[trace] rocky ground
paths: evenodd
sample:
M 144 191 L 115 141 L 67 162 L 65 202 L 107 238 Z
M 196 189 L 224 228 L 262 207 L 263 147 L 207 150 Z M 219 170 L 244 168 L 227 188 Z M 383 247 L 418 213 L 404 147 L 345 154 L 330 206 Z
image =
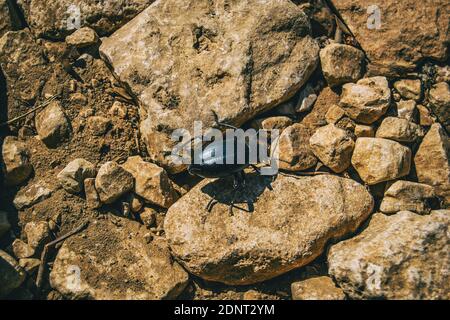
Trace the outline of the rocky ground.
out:
M 449 2 L 444 0 L 378 0 L 375 6 L 361 0 L 269 0 L 265 1 L 187 0 L 54 1 L 36 0 L 0 0 L 0 112 L 2 185 L 0 195 L 0 298 L 10 299 L 449 299 L 450 147 L 448 133 L 450 129 Z M 245 128 L 280 129 L 279 150 L 281 170 L 274 180 L 247 169 L 247 187 L 238 194 L 238 207 L 228 214 L 233 179 L 205 180 L 188 175 L 185 166 L 171 162 L 172 132 L 180 127 L 192 131 L 193 121 L 202 120 L 205 127 L 214 125 L 211 109 L 216 111 L 221 121 Z M 209 213 L 205 206 L 214 194 L 218 201 Z

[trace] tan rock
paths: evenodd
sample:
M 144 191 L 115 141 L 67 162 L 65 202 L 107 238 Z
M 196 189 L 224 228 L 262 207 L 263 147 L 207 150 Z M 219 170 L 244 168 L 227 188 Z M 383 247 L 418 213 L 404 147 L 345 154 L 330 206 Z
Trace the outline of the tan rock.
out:
M 350 234 L 368 217 L 373 207 L 373 199 L 364 187 L 354 181 L 330 175 L 296 178 L 280 175 L 272 183 L 273 192 L 267 188 L 272 178 L 253 175 L 247 177 L 247 186 L 243 192 L 238 194 L 237 201 L 239 207 L 247 210 L 246 201 L 252 201 L 254 209 L 251 213 L 237 208 L 233 210 L 234 214 L 230 215 L 228 210 L 231 199 L 232 180 L 203 181 L 177 202 L 169 209 L 164 222 L 164 228 L 173 254 L 190 272 L 206 280 L 217 281 L 232 285 L 250 284 L 266 280 L 307 264 L 322 253 L 328 241 Z M 214 193 L 218 201 L 209 213 L 205 207 Z
M 308 83 L 300 92 L 298 96 L 298 101 L 295 108 L 295 112 L 309 112 L 313 106 L 316 101 L 318 97 L 315 92 L 312 86 Z
M 355 125 L 354 133 L 357 138 L 366 137 L 374 137 L 375 135 L 375 131 L 373 126 L 356 124 L 358 125 Z
M 2 298 L 6 297 L 9 293 L 20 286 L 26 278 L 26 274 L 23 270 L 18 264 L 16 260 L 4 251 L 0 249 L 0 297 Z
M 425 106 L 421 105 L 417 105 L 417 108 L 419 112 L 419 124 L 423 126 L 430 126 L 435 122 L 429 111 Z
M 101 203 L 100 198 L 97 191 L 95 187 L 95 178 L 88 178 L 84 180 L 84 190 L 86 198 L 87 206 L 92 209 L 95 209 L 101 207 Z
M 440 210 L 424 216 L 405 211 L 389 216 L 379 213 L 373 215 L 367 228 L 362 231 L 358 236 L 334 245 L 330 249 L 328 255 L 329 272 L 346 294 L 355 299 L 449 299 L 450 285 L 449 277 L 450 261 L 448 246 L 449 241 L 448 228 L 450 221 L 450 211 Z
M 419 214 L 426 214 L 430 212 L 430 201 L 436 196 L 433 187 L 423 184 L 407 181 L 400 180 L 391 185 L 386 191 L 380 206 L 380 211 L 384 213 L 395 213 L 399 211 L 412 211 Z
M 398 91 L 402 98 L 406 99 L 407 100 L 412 100 L 419 101 L 422 97 L 422 87 L 421 82 L 419 79 L 413 80 L 415 79 L 401 79 L 403 80 L 399 80 L 394 83 L 394 88 Z
M 394 140 L 400 142 L 412 142 L 416 141 L 419 137 L 423 135 L 421 127 L 418 125 L 405 119 L 393 117 L 386 117 L 382 122 L 378 129 L 376 133 L 376 138 L 382 138 Z
M 416 102 L 413 100 L 402 100 L 397 103 L 397 114 L 399 118 L 405 119 L 411 122 L 416 122 L 418 111 L 416 106 Z
M 95 45 L 99 42 L 99 38 L 95 31 L 92 29 L 88 27 L 84 27 L 77 30 L 73 33 L 71 35 L 67 36 L 65 40 L 68 45 L 74 46 L 78 48 L 83 48 Z
M 297 282 L 292 283 L 291 287 L 292 297 L 293 300 L 345 300 L 346 296 L 342 289 L 336 287 L 336 286 L 331 278 L 326 276 L 322 276 L 318 277 L 312 278 Z
M 18 185 L 25 181 L 30 175 L 33 169 L 32 165 L 30 162 L 30 153 L 25 143 L 20 141 L 16 138 L 11 136 L 4 137 L 2 148 L 2 168 L 4 176 L 4 181 L 7 186 L 11 186 Z
M 138 223 L 122 218 L 115 217 L 118 221 L 117 225 L 113 224 L 110 219 L 103 219 L 90 224 L 83 232 L 85 236 L 78 234 L 65 241 L 58 253 L 50 275 L 50 284 L 67 298 L 76 299 L 117 300 L 122 299 L 133 300 L 174 299 L 181 293 L 188 283 L 188 275 L 179 264 L 172 259 L 165 240 L 159 238 L 154 240 L 149 244 L 145 241 L 144 236 L 146 229 Z
M 358 41 L 364 49 L 370 62 L 368 66 L 368 72 L 372 75 L 386 75 L 394 77 L 415 71 L 417 63 L 431 58 L 436 60 L 445 61 L 448 56 L 448 18 L 443 12 L 448 12 L 449 4 L 447 0 L 426 1 L 406 0 L 401 1 L 381 0 L 371 3 L 366 0 L 341 0 L 332 2 Z
M 27 223 L 24 228 L 24 232 L 27 238 L 27 242 L 29 246 L 35 249 L 42 248 L 45 244 L 51 240 L 50 229 L 48 224 L 46 221 L 32 222 Z
M 23 241 L 19 239 L 17 239 L 12 243 L 12 247 L 14 255 L 17 259 L 29 258 L 33 256 L 35 253 L 35 249 Z
M 345 116 L 345 112 L 343 109 L 336 105 L 332 105 L 328 110 L 325 116 L 327 123 L 331 124 L 335 124 Z
M 76 194 L 81 192 L 84 188 L 83 184 L 86 178 L 95 178 L 96 174 L 96 169 L 94 165 L 90 162 L 84 159 L 78 158 L 70 162 L 63 170 L 58 173 L 57 178 L 64 189 L 68 192 Z
M 140 213 L 140 217 L 145 226 L 150 227 L 151 227 L 155 224 L 156 220 L 156 216 L 157 212 L 152 208 L 147 207 Z
M 13 27 L 12 22 L 10 18 L 10 11 L 8 5 L 7 0 L 0 0 L 0 38 L 7 32 L 13 30 Z
M 42 110 L 35 118 L 35 124 L 39 139 L 43 141 L 47 147 L 51 148 L 55 148 L 60 144 L 67 139 L 70 134 L 70 124 L 59 102 L 55 100 Z
M 385 181 L 393 180 L 404 176 L 408 174 L 410 170 L 411 160 L 411 150 L 397 142 L 380 138 L 358 138 L 356 142 L 351 162 L 361 178 L 366 184 L 373 185 Z
M 431 88 L 429 92 L 429 103 L 430 101 L 429 107 L 448 131 L 450 131 L 450 88 L 449 84 L 445 82 L 440 82 L 442 83 L 438 83 Z
M 146 162 L 139 156 L 128 157 L 126 162 L 121 166 L 135 177 L 135 190 L 136 194 L 143 198 L 146 202 L 158 205 L 164 208 L 168 208 L 178 199 L 178 195 L 165 170 L 152 163 Z
M 322 163 L 337 173 L 343 172 L 350 166 L 351 158 L 354 147 L 354 142 L 346 131 L 338 128 L 332 124 L 330 124 L 316 130 L 315 134 L 309 139 L 310 146 L 316 157 L 318 157 Z
M 349 117 L 358 122 L 364 124 L 371 124 L 380 118 L 387 110 L 391 101 L 391 94 L 386 77 L 373 77 L 359 80 L 356 84 L 348 83 L 343 86 L 341 98 L 339 105 L 346 112 Z
M 103 135 L 110 129 L 111 125 L 111 120 L 103 116 L 92 116 L 87 119 L 87 126 L 88 130 L 94 135 L 97 136 L 101 136 Z
M 351 82 L 355 82 L 362 77 L 365 56 L 363 52 L 351 46 L 343 44 L 332 43 L 328 45 L 320 51 L 320 58 L 323 74 L 329 86 L 336 86 Z
M 23 188 L 18 192 L 14 198 L 13 203 L 16 209 L 20 210 L 27 207 L 30 207 L 50 197 L 53 191 L 45 185 L 38 182 L 30 184 Z
M 450 167 L 449 163 L 450 145 L 448 137 L 440 124 L 433 124 L 423 140 L 415 156 L 414 160 L 418 181 L 434 187 L 436 194 L 443 198 L 446 204 L 450 205 Z
M 282 132 L 278 141 L 279 155 L 279 168 L 283 170 L 294 171 L 299 171 L 314 167 L 317 163 L 317 159 L 309 146 L 309 139 L 310 131 L 302 124 L 295 123 L 287 128 Z
M 270 117 L 263 119 L 257 119 L 253 121 L 252 122 L 253 127 L 256 129 L 264 129 L 266 130 L 277 129 L 281 131 L 293 124 L 293 122 L 289 117 L 283 116 L 272 116 L 274 117 Z
M 181 127 L 192 132 L 194 120 L 202 121 L 205 128 L 213 124 L 212 108 L 218 113 L 220 120 L 238 126 L 251 119 L 258 114 L 268 110 L 291 98 L 306 82 L 317 66 L 319 47 L 311 36 L 308 18 L 298 6 L 287 0 L 231 2 L 224 6 L 221 1 L 191 0 L 187 1 L 167 0 L 154 3 L 128 24 L 103 41 L 100 50 L 103 56 L 110 61 L 116 74 L 127 83 L 143 105 L 148 117 L 141 124 L 141 133 L 151 159 L 171 173 L 181 172 L 186 167 L 173 165 L 170 155 L 175 143 L 170 138 L 173 131 Z M 177 43 L 167 46 L 173 39 L 177 39 Z M 285 26 L 282 32 L 277 28 L 281 25 Z M 159 34 L 155 38 L 147 34 Z
M 32 258 L 24 258 L 19 260 L 19 266 L 25 270 L 28 274 L 33 274 L 37 272 L 39 268 L 41 262 L 40 259 Z
M 95 180 L 95 188 L 99 195 L 100 200 L 102 203 L 109 204 L 114 202 L 123 195 L 127 193 L 133 189 L 134 185 L 134 179 L 132 175 L 127 171 L 120 166 L 116 162 L 110 161 L 102 165 L 99 170 Z

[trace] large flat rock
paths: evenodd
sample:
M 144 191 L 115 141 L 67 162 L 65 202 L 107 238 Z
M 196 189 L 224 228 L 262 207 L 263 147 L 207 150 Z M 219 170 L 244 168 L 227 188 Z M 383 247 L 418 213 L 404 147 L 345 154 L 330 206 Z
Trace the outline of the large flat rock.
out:
M 237 200 L 245 211 L 234 208 L 232 216 L 228 210 L 230 201 L 231 181 L 203 181 L 173 205 L 169 209 L 164 223 L 166 235 L 173 254 L 190 272 L 207 280 L 220 282 L 232 285 L 252 284 L 269 279 L 309 263 L 322 253 L 327 241 L 351 234 L 371 213 L 373 206 L 373 199 L 363 186 L 351 180 L 329 175 L 310 177 L 291 177 L 279 175 L 272 185 L 273 191 L 269 190 L 270 177 L 248 175 L 245 192 L 238 194 Z M 218 202 L 209 213 L 205 207 L 213 194 L 217 194 Z M 254 211 L 248 213 L 246 201 L 252 200 Z
M 156 2 L 102 43 L 100 52 L 111 64 L 115 72 L 131 89 L 141 102 L 147 114 L 147 119 L 141 123 L 141 132 L 151 158 L 171 172 L 183 170 L 170 162 L 170 154 L 174 144 L 169 137 L 175 129 L 182 128 L 192 131 L 194 120 L 202 120 L 204 128 L 212 125 L 213 121 L 211 110 L 215 110 L 223 121 L 236 125 L 240 125 L 258 114 L 271 108 L 293 96 L 307 80 L 318 64 L 319 47 L 310 35 L 310 27 L 308 19 L 301 9 L 288 0 L 247 1 L 195 0 L 183 1 L 168 0 Z

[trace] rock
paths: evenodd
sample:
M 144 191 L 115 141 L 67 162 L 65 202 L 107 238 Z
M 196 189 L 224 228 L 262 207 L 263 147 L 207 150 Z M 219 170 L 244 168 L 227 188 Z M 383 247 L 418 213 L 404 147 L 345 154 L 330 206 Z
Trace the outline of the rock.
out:
M 417 117 L 417 111 L 416 102 L 413 100 L 402 100 L 397 103 L 397 114 L 399 118 L 405 119 L 411 122 L 415 122 L 415 121 Z
M 330 277 L 324 276 L 316 277 L 297 282 L 292 283 L 291 287 L 292 297 L 293 300 L 345 300 L 346 296 L 342 289 L 336 287 L 333 281 Z
M 395 2 L 390 0 L 381 0 L 371 5 L 365 0 L 340 0 L 334 2 L 334 5 L 366 53 L 369 60 L 368 71 L 369 75 L 387 75 L 391 77 L 396 77 L 415 71 L 417 64 L 428 59 L 444 61 L 448 58 L 448 20 L 444 12 L 449 10 L 448 0 L 443 0 L 418 2 L 414 0 L 408 0 Z
M 384 197 L 380 206 L 380 210 L 384 213 L 395 213 L 399 211 L 412 211 L 419 214 L 426 214 L 430 212 L 430 201 L 436 196 L 433 187 L 423 184 L 407 181 L 400 180 L 391 185 L 384 194 Z
M 118 117 L 122 119 L 126 119 L 127 117 L 128 112 L 127 108 L 123 103 L 119 101 L 115 101 L 109 110 L 108 113 L 110 116 L 114 116 Z
M 184 289 L 188 283 L 188 275 L 179 264 L 172 259 L 165 240 L 161 238 L 156 239 L 147 245 L 143 235 L 147 231 L 144 227 L 135 222 L 122 218 L 116 218 L 119 222 L 119 227 L 113 224 L 110 220 L 103 219 L 90 224 L 84 232 L 85 238 L 78 234 L 65 241 L 58 253 L 50 275 L 50 285 L 57 290 L 67 298 L 74 299 L 117 300 L 126 299 L 139 300 L 168 299 L 175 299 Z
M 304 85 L 317 66 L 319 47 L 310 34 L 309 20 L 300 8 L 290 1 L 282 0 L 231 2 L 224 5 L 221 1 L 191 0 L 187 1 L 168 0 L 156 2 L 128 24 L 103 41 L 100 49 L 102 56 L 110 62 L 118 76 L 127 83 L 143 105 L 149 119 L 141 122 L 141 133 L 151 159 L 171 173 L 183 171 L 186 166 L 177 166 L 172 163 L 170 155 L 175 142 L 170 139 L 172 132 L 181 126 L 192 133 L 194 120 L 202 121 L 204 128 L 213 125 L 212 108 L 218 113 L 220 120 L 238 126 L 289 99 Z
M 75 194 L 80 193 L 83 189 L 83 184 L 85 179 L 90 178 L 95 178 L 96 174 L 96 169 L 94 165 L 85 159 L 77 158 L 69 163 L 63 170 L 58 173 L 57 178 L 62 186 L 67 192 Z
M 422 87 L 421 82 L 419 79 L 415 80 L 411 79 L 401 79 L 403 80 L 399 80 L 394 83 L 394 88 L 398 91 L 402 98 L 406 99 L 407 100 L 413 100 L 417 101 L 421 100 L 422 96 Z
M 20 286 L 26 278 L 26 273 L 22 269 L 17 263 L 16 260 L 4 251 L 0 249 L 0 297 L 4 297 Z
M 7 0 L 0 0 L 0 38 L 7 32 L 13 30 L 13 27 L 12 22 L 10 18 L 10 13 L 9 8 L 7 2 Z
M 178 195 L 169 178 L 166 171 L 162 168 L 152 163 L 146 162 L 139 156 L 128 157 L 126 162 L 121 166 L 126 170 L 135 178 L 135 190 L 136 194 L 143 198 L 148 203 L 155 204 L 164 208 L 168 208 L 178 199 Z
M 47 63 L 42 48 L 36 43 L 32 34 L 26 29 L 23 30 L 7 32 L 0 40 L 0 65 L 6 79 L 7 107 L 5 113 L 9 120 L 22 115 L 29 111 L 29 106 L 21 101 L 24 101 L 32 105 L 39 96 L 42 88 L 47 79 L 50 72 L 50 68 Z M 9 125 L 11 131 L 16 132 L 24 122 L 22 120 Z
M 68 45 L 77 47 L 78 48 L 83 48 L 91 46 L 98 44 L 99 40 L 98 36 L 94 30 L 88 27 L 84 27 L 82 28 L 77 30 L 73 33 L 71 35 L 67 36 L 65 40 Z
M 127 0 L 105 1 L 75 0 L 61 0 L 49 3 L 44 0 L 19 0 L 26 19 L 28 24 L 39 37 L 50 38 L 54 40 L 64 40 L 65 37 L 80 27 L 88 26 L 95 30 L 101 37 L 112 33 L 134 17 L 153 2 L 155 0 Z
M 445 65 L 441 66 L 435 65 L 436 74 L 436 78 L 435 79 L 437 83 L 442 82 L 450 82 L 450 67 L 449 65 Z
M 155 224 L 156 218 L 156 210 L 155 210 L 151 208 L 147 207 L 140 213 L 140 217 L 142 221 L 146 227 L 151 227 Z
M 70 124 L 59 102 L 55 100 L 53 101 L 38 114 L 35 118 L 35 122 L 36 130 L 38 134 L 40 139 L 44 142 L 47 147 L 52 148 L 56 147 L 62 142 L 67 139 L 70 134 Z
M 318 97 L 314 91 L 314 90 L 310 84 L 307 84 L 305 88 L 300 92 L 297 105 L 295 109 L 296 112 L 309 112 L 313 106 L 316 101 Z
M 376 133 L 376 138 L 384 138 L 394 140 L 400 142 L 412 142 L 416 141 L 419 137 L 423 135 L 422 132 L 421 127 L 418 125 L 405 119 L 393 117 L 386 117 L 382 122 L 378 129 Z
M 237 195 L 237 203 L 253 202 L 253 211 L 249 214 L 245 204 L 239 204 L 245 211 L 235 207 L 233 216 L 229 214 L 229 205 L 231 200 L 232 180 L 218 180 L 212 181 L 204 180 L 168 209 L 164 223 L 164 229 L 173 255 L 192 273 L 208 281 L 216 281 L 231 285 L 240 285 L 256 283 L 272 278 L 309 263 L 322 253 L 327 242 L 352 233 L 368 217 L 373 207 L 373 199 L 364 187 L 352 180 L 329 175 L 310 177 L 291 177 L 280 175 L 271 184 L 273 192 L 268 187 L 273 178 L 254 175 L 246 175 L 247 184 L 245 190 Z M 212 208 L 211 212 L 207 212 L 206 205 L 214 193 L 218 202 Z
M 40 264 L 40 259 L 32 258 L 24 258 L 19 260 L 19 266 L 25 270 L 28 274 L 33 274 L 38 271 Z
M 312 150 L 317 158 L 325 165 L 337 173 L 340 173 L 344 171 L 350 166 L 351 158 L 354 147 L 354 142 L 346 131 L 338 128 L 332 124 L 319 128 L 310 139 L 309 142 Z
M 27 180 L 32 172 L 33 168 L 30 162 L 30 153 L 25 143 L 20 141 L 16 138 L 11 136 L 4 137 L 2 148 L 2 166 L 4 177 L 4 181 L 7 186 L 13 186 L 18 185 Z
M 446 204 L 450 205 L 450 168 L 449 163 L 450 145 L 448 137 L 441 125 L 436 123 L 432 125 L 430 129 L 424 138 L 415 156 L 414 161 L 417 176 L 419 182 L 427 184 L 434 187 L 436 194 L 443 198 Z
M 386 77 L 374 77 L 372 78 L 366 78 L 359 80 L 356 84 L 350 83 L 345 84 L 342 88 L 342 93 L 339 105 L 346 112 L 349 117 L 358 122 L 364 124 L 371 124 L 380 118 L 387 110 L 391 101 L 391 94 Z
M 95 209 L 101 207 L 101 202 L 97 191 L 95 187 L 95 178 L 88 178 L 84 180 L 84 189 L 88 208 Z
M 110 161 L 102 165 L 99 170 L 95 182 L 95 187 L 99 195 L 100 200 L 102 203 L 109 204 L 114 202 L 123 195 L 132 190 L 134 186 L 134 179 L 132 175 L 127 171 L 120 166 L 116 162 Z
M 15 239 L 13 243 L 12 242 L 12 247 L 14 254 L 17 259 L 29 258 L 32 257 L 35 253 L 35 249 L 23 241 L 19 239 Z
M 411 160 L 411 150 L 397 142 L 380 138 L 357 138 L 351 162 L 354 167 L 363 181 L 369 185 L 373 185 L 385 181 L 393 180 L 404 176 L 408 174 L 410 170 Z
M 417 108 L 419 112 L 419 124 L 422 126 L 430 126 L 435 122 L 430 113 L 430 112 L 425 106 L 421 105 L 417 105 Z
M 358 125 L 355 125 L 354 133 L 357 138 L 366 137 L 374 137 L 375 135 L 375 131 L 373 126 L 356 124 Z
M 273 129 L 277 129 L 281 131 L 293 124 L 293 122 L 289 117 L 283 116 L 272 116 L 274 117 L 270 117 L 263 119 L 257 119 L 253 121 L 252 120 L 252 125 L 256 130 L 261 129 L 269 130 Z
M 0 238 L 4 235 L 10 230 L 11 226 L 8 220 L 8 216 L 7 212 L 3 211 L 0 211 Z
M 325 116 L 327 123 L 331 124 L 335 124 L 345 116 L 345 112 L 343 109 L 336 105 L 332 105 L 328 110 Z
M 364 61 L 365 57 L 363 52 L 351 46 L 342 44 L 333 43 L 328 45 L 320 51 L 320 58 L 323 74 L 329 86 L 336 86 L 351 82 L 355 82 L 361 78 L 363 74 Z
M 50 197 L 53 191 L 46 186 L 39 183 L 34 183 L 29 185 L 28 185 L 20 190 L 16 195 L 13 201 L 14 205 L 16 209 L 20 210 L 27 207 L 30 207 Z
M 282 132 L 278 141 L 279 155 L 279 168 L 284 170 L 293 171 L 299 171 L 308 169 L 314 167 L 317 163 L 317 159 L 309 146 L 309 130 L 302 124 L 295 123 L 287 128 Z
M 111 120 L 105 117 L 101 116 L 92 116 L 87 119 L 87 127 L 90 132 L 94 135 L 97 136 L 101 136 L 103 135 L 110 129 L 111 125 Z
M 450 259 L 448 247 L 449 238 L 448 233 L 448 228 L 450 221 L 450 212 L 441 210 L 424 216 L 405 211 L 389 216 L 380 213 L 374 214 L 368 226 L 362 233 L 355 237 L 332 246 L 328 254 L 329 272 L 346 294 L 355 299 L 449 299 L 450 285 L 449 279 Z
M 30 222 L 25 225 L 24 229 L 25 235 L 26 233 L 27 241 L 28 245 L 35 249 L 39 249 L 43 247 L 46 243 L 50 241 L 51 239 L 50 231 L 48 223 L 45 221 L 40 221 L 38 222 Z
M 429 103 L 430 108 L 437 117 L 440 122 L 444 125 L 448 132 L 450 132 L 450 89 L 449 84 L 445 82 L 440 82 L 442 83 L 438 83 L 431 88 L 429 92 L 429 99 L 430 105 Z

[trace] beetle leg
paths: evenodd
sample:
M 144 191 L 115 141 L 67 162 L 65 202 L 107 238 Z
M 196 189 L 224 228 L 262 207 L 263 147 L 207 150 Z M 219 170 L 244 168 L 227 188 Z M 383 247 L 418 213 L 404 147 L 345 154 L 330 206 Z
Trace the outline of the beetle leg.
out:
M 230 205 L 229 210 L 230 215 L 233 215 L 233 208 L 235 204 L 237 194 L 240 189 L 245 186 L 245 176 L 244 171 L 240 171 L 242 172 L 239 172 L 234 175 L 233 188 L 233 192 Z
M 238 128 L 234 126 L 221 122 L 219 120 L 217 113 L 213 110 L 210 111 L 213 113 L 215 125 L 217 126 L 221 126 L 231 128 L 231 129 L 238 130 Z

